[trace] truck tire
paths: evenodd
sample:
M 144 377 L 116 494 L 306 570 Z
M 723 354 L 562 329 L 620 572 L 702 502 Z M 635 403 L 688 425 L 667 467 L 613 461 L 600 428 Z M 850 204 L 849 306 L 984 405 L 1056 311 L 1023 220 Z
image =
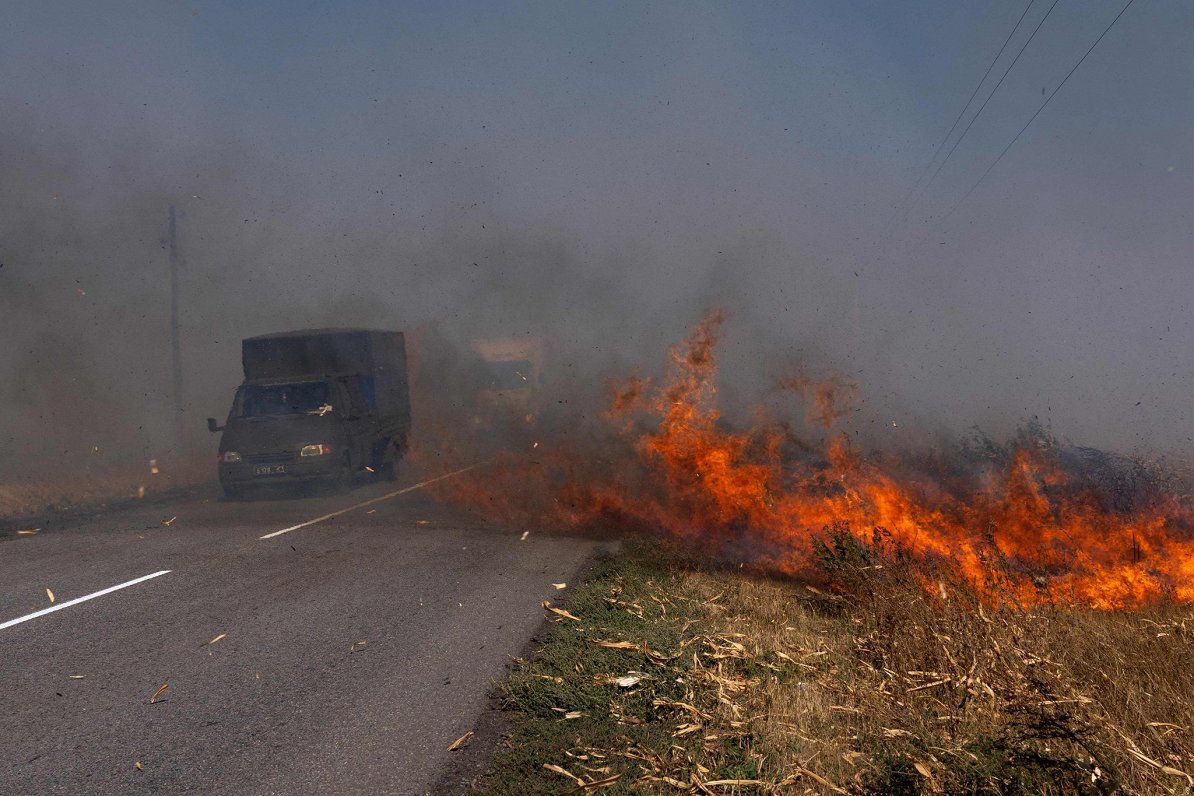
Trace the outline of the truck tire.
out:
M 398 457 L 392 438 L 386 438 L 377 442 L 373 449 L 371 466 L 373 470 L 374 479 L 378 481 L 396 481 L 396 465 Z
M 348 492 L 351 486 L 352 480 L 352 469 L 349 456 L 346 454 L 339 468 L 331 481 L 331 488 L 334 494 L 342 494 Z

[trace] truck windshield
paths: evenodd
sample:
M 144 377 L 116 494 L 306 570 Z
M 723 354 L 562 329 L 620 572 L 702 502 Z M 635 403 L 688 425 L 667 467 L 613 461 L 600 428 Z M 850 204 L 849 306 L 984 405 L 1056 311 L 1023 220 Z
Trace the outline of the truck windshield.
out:
M 304 383 L 270 385 L 248 385 L 241 388 L 236 399 L 236 417 L 258 417 L 301 414 L 322 414 L 330 411 L 328 383 L 324 382 L 304 382 Z

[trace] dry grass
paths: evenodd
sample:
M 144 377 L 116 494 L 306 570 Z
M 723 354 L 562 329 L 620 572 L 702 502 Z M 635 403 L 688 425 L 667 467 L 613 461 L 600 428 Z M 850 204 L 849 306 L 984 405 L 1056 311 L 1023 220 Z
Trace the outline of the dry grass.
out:
M 575 705 L 599 714 L 573 723 L 546 709 L 532 725 L 518 718 L 511 745 L 482 790 L 494 793 L 601 793 L 1194 794 L 1194 616 L 1188 608 L 1161 606 L 1134 612 L 1110 613 L 1056 606 L 1034 609 L 980 606 L 961 585 L 937 579 L 926 591 L 926 574 L 895 563 L 848 556 L 829 556 L 835 589 L 820 589 L 706 567 L 641 565 L 595 580 L 569 609 L 580 621 L 561 619 L 560 631 L 506 686 L 511 705 L 526 716 L 547 705 L 562 711 Z M 627 648 L 600 650 L 625 659 L 586 659 L 586 641 L 619 639 Z M 648 675 L 627 688 L 610 679 L 638 671 Z M 550 698 L 536 703 L 539 688 L 550 688 Z
M 214 466 L 209 460 L 158 461 L 155 474 L 148 461 L 142 464 L 96 469 L 85 468 L 72 474 L 17 482 L 0 483 L 0 520 L 34 516 L 50 512 L 76 511 L 98 509 L 111 504 L 146 497 L 211 480 L 214 475 Z
M 1194 657 L 1194 614 L 1187 608 L 1161 605 L 1137 612 L 1105 612 L 1048 604 L 1030 610 L 1010 604 L 984 607 L 965 586 L 898 560 L 842 555 L 840 548 L 825 562 L 842 587 L 840 596 L 817 595 L 810 608 L 829 622 L 823 665 L 831 668 L 815 681 L 840 712 L 838 744 L 864 755 L 840 770 L 858 789 L 876 792 L 1021 793 L 1194 793 Z M 758 610 L 776 595 L 755 601 Z

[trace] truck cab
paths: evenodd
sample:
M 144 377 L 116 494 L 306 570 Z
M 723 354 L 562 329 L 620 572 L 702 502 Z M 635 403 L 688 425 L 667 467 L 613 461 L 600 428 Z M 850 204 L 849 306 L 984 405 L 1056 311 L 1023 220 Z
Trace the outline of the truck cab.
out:
M 531 424 L 539 410 L 539 401 L 543 379 L 543 342 L 540 337 L 475 339 L 471 341 L 471 347 L 478 360 L 478 389 L 475 398 L 479 414 L 474 419 L 475 424 L 491 424 L 511 419 L 523 424 Z

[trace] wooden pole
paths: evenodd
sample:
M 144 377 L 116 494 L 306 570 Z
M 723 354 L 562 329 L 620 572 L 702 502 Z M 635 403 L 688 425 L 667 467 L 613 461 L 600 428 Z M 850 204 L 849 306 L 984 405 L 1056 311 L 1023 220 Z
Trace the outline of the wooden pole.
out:
M 180 311 L 179 276 L 176 236 L 176 214 L 174 205 L 169 205 L 168 242 L 169 260 L 171 280 L 171 334 L 172 356 L 172 375 L 174 410 L 174 451 L 177 456 L 182 453 L 184 444 L 183 393 L 183 382 L 179 320 Z

